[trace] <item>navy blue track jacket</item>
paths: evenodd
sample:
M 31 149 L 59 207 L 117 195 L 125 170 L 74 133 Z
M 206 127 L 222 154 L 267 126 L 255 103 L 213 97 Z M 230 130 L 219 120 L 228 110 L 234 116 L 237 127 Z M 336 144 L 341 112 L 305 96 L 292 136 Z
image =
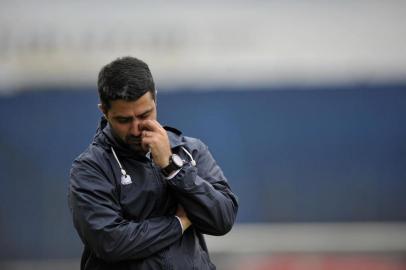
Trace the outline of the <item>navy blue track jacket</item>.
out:
M 84 249 L 81 262 L 81 270 L 112 269 L 116 270 L 127 269 L 215 269 L 209 257 L 203 234 L 224 235 L 231 229 L 235 220 L 238 207 L 237 198 L 231 191 L 226 179 L 205 145 L 198 139 L 183 136 L 176 130 L 171 128 L 167 130 L 173 152 L 179 154 L 185 161 L 191 161 L 190 157 L 180 147 L 184 147 L 196 161 L 196 167 L 188 162 L 174 178 L 166 180 L 157 166 L 147 157 L 138 155 L 116 141 L 106 120 L 103 118 L 92 143 L 73 163 L 70 175 L 70 183 L 68 193 L 69 206 L 73 217 L 74 225 L 84 245 Z M 174 215 L 179 203 L 183 206 L 192 224 L 183 234 L 180 223 Z M 122 166 L 132 178 L 132 184 L 122 184 L 120 167 L 110 148 L 113 147 Z

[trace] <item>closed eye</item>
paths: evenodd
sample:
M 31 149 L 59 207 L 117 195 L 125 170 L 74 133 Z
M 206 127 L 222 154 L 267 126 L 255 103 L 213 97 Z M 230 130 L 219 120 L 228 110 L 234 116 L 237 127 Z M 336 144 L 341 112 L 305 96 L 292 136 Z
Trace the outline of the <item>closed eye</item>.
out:
M 122 124 L 129 123 L 133 120 L 133 117 L 118 117 L 116 118 L 117 122 L 118 122 Z
M 153 110 L 154 109 L 151 109 L 147 111 L 138 116 L 138 118 L 143 119 L 147 119 L 150 115 Z
M 151 113 L 145 113 L 141 115 L 138 117 L 141 119 L 146 119 L 149 115 Z

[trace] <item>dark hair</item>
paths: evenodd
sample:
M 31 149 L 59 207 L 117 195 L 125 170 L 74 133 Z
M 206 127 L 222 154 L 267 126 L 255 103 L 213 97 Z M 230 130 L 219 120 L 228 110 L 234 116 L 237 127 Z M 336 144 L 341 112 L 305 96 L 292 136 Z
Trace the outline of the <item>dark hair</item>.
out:
M 148 66 L 145 62 L 136 58 L 127 56 L 129 57 L 125 57 L 119 58 L 104 66 L 99 73 L 98 78 L 98 87 L 99 97 L 102 104 L 107 110 L 111 107 L 110 101 L 122 99 L 128 101 L 135 101 L 147 92 L 149 91 L 153 99 L 155 100 L 155 86 L 153 78 Z

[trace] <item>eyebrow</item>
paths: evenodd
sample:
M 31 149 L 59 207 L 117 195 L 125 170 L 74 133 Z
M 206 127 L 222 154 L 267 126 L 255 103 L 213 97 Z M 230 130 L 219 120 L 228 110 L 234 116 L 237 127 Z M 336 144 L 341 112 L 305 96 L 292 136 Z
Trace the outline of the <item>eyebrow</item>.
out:
M 129 120 L 135 118 L 132 116 L 125 116 L 121 115 L 117 115 L 112 118 L 117 119 L 122 119 Z M 151 113 L 153 110 L 153 108 L 151 108 L 147 110 L 136 116 L 137 117 L 138 117 Z
M 150 113 L 153 111 L 153 108 L 151 108 L 138 115 L 137 114 L 137 118 L 138 116 L 142 116 Z
M 116 115 L 118 116 L 114 116 L 113 118 L 118 119 L 131 119 L 134 117 L 132 116 L 126 116 Z

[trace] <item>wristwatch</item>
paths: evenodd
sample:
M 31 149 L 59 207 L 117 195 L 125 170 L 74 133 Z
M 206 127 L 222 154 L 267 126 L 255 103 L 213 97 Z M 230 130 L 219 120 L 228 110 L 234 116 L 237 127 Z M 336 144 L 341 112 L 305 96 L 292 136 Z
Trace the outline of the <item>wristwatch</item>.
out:
M 164 168 L 161 169 L 162 172 L 165 177 L 168 177 L 172 173 L 182 168 L 184 164 L 184 162 L 180 156 L 176 154 L 172 154 L 169 159 L 169 165 L 168 165 Z

